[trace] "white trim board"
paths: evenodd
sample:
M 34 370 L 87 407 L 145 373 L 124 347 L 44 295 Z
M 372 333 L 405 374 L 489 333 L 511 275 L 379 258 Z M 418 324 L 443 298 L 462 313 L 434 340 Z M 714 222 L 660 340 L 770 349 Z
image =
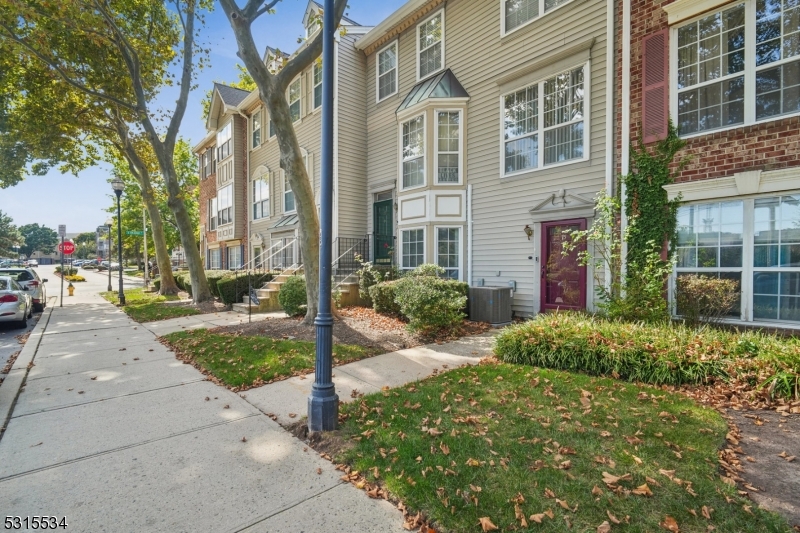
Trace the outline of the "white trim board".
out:
M 795 167 L 786 169 L 765 172 L 760 170 L 741 172 L 728 177 L 670 184 L 662 187 L 667 191 L 669 200 L 673 200 L 679 197 L 685 202 L 726 198 L 747 195 L 788 191 L 800 189 L 800 168 Z

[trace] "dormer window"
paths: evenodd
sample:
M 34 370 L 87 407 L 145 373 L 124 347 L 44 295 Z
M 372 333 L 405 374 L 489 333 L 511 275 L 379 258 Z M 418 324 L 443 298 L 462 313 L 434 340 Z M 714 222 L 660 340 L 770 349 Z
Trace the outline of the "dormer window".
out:
M 308 25 L 306 28 L 306 38 L 309 38 L 322 28 L 321 19 L 322 14 L 320 13 L 314 17 L 310 20 Z

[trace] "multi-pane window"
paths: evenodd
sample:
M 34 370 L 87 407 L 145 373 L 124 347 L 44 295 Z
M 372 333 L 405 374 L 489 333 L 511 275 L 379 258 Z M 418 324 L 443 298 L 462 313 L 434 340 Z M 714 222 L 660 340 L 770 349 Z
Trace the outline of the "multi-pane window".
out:
M 437 183 L 442 184 L 460 183 L 460 132 L 461 114 L 457 111 L 440 111 L 436 113 L 437 123 Z
M 212 199 L 208 200 L 208 222 L 209 230 L 215 230 L 217 226 L 217 197 Z
M 295 196 L 288 178 L 288 175 L 282 171 L 283 177 L 283 207 L 284 213 L 294 212 L 296 210 L 295 203 Z
M 275 136 L 276 134 L 274 124 L 272 120 L 273 119 L 269 119 L 269 138 L 271 138 Z
M 754 244 L 753 261 L 754 319 L 790 321 L 800 322 L 800 194 L 780 197 L 763 198 L 754 200 Z
M 288 90 L 288 99 L 291 121 L 296 122 L 301 119 L 301 78 L 299 78 L 290 84 Z
M 227 258 L 227 269 L 231 270 L 235 269 L 239 269 L 243 267 L 242 258 L 242 250 L 241 246 L 234 246 L 226 248 Z
M 217 270 L 221 269 L 221 250 L 218 248 L 216 249 L 209 250 L 209 270 Z
M 401 269 L 413 269 L 424 263 L 425 241 L 424 235 L 425 229 L 413 229 L 411 230 L 403 230 L 401 233 L 402 244 Z
M 460 279 L 460 228 L 437 228 L 437 263 L 440 267 L 444 268 L 446 277 L 457 280 Z
M 322 106 L 322 87 L 323 77 L 322 75 L 323 71 L 321 62 L 315 62 L 313 67 L 314 97 L 314 110 Z
M 254 113 L 251 119 L 252 134 L 251 135 L 252 144 L 252 148 L 257 148 L 261 143 L 261 131 L 262 127 L 261 110 Z
M 229 156 L 232 152 L 232 119 L 217 134 L 217 147 L 218 155 L 217 160 L 221 162 L 221 161 Z
M 539 17 L 540 13 L 547 13 L 560 6 L 568 2 L 570 0 L 504 0 L 504 10 L 505 32 L 509 32 L 525 24 L 530 21 Z
M 425 181 L 425 131 L 424 116 L 421 115 L 402 124 L 402 184 L 404 189 L 424 185 Z
M 504 175 L 584 158 L 584 66 L 561 73 L 503 97 L 504 113 Z M 539 149 L 543 144 L 544 150 Z
M 377 75 L 378 97 L 379 101 L 397 92 L 397 43 L 395 42 L 386 48 L 380 51 L 377 56 Z
M 225 225 L 233 222 L 232 214 L 233 198 L 233 188 L 232 184 L 218 190 L 217 199 L 217 215 L 218 219 L 217 222 L 219 226 Z
M 795 0 L 757 0 L 756 5 L 756 120 L 778 115 L 800 111 L 800 61 L 796 61 L 800 55 L 800 3 Z
M 709 130 L 744 122 L 745 12 L 745 4 L 739 4 L 729 9 L 711 14 L 678 29 L 678 117 L 680 133 L 686 134 Z
M 443 27 L 443 11 L 441 11 L 417 27 L 418 51 L 418 79 L 423 79 L 436 72 L 440 71 L 443 67 L 444 62 L 443 58 L 444 54 Z
M 269 181 L 265 177 L 263 178 L 256 179 L 252 182 L 253 190 L 253 220 L 270 217 L 270 212 L 269 201 L 270 197 L 269 192 Z
M 800 111 L 800 3 L 794 0 L 748 0 L 705 16 L 677 28 L 677 108 L 679 133 L 685 135 L 740 125 Z
M 771 320 L 800 322 L 800 194 L 681 206 L 678 211 L 677 276 L 696 274 L 735 280 L 742 291 L 742 303 L 732 311 L 731 316 L 748 320 Z

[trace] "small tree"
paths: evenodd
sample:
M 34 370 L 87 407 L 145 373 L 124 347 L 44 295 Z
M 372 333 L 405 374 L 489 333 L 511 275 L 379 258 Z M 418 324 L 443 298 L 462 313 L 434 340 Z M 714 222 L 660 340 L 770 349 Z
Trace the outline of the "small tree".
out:
M 20 227 L 19 231 L 25 242 L 19 250 L 26 258 L 30 258 L 34 251 L 38 251 L 44 254 L 51 254 L 55 252 L 55 249 L 59 242 L 59 238 L 57 232 L 47 227 L 35 223 L 26 225 Z
M 12 218 L 1 211 L 0 212 L 0 256 L 10 256 L 13 254 L 12 250 L 16 247 L 23 245 L 25 241 L 22 235 L 14 224 Z

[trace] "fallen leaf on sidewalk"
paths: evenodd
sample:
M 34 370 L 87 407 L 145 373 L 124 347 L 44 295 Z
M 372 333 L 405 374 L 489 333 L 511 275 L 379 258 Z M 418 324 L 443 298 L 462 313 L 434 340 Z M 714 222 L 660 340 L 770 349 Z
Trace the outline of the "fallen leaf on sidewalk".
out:
M 247 442 L 247 438 L 246 437 L 242 437 L 241 442 Z
M 296 418 L 297 414 L 295 413 L 289 413 L 288 416 L 293 419 L 294 418 Z
M 97 380 L 98 376 L 95 376 L 90 379 L 92 380 Z
M 29 446 L 31 447 L 35 447 L 39 446 L 43 444 L 43 442 L 39 442 L 39 443 Z

